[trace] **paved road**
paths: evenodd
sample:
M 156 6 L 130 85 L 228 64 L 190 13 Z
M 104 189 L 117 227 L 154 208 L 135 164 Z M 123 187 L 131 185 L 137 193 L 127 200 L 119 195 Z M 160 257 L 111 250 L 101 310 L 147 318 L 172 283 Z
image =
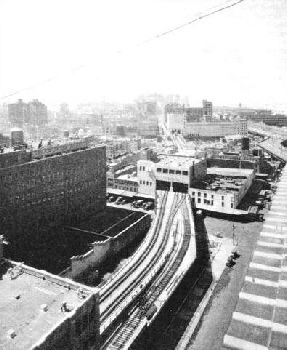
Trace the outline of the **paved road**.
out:
M 235 229 L 234 231 L 241 255 L 236 264 L 233 268 L 225 270 L 216 287 L 209 303 L 205 311 L 202 319 L 198 327 L 198 330 L 191 339 L 187 349 L 200 350 L 204 350 L 208 349 L 217 350 L 223 348 L 223 338 L 227 331 L 232 318 L 232 314 L 235 309 L 239 293 L 243 283 L 246 272 L 254 250 L 259 233 L 262 227 L 262 223 L 256 222 L 250 223 L 234 223 Z M 223 236 L 232 238 L 233 234 L 233 222 L 207 217 L 205 220 L 207 231 L 211 233 L 221 232 Z

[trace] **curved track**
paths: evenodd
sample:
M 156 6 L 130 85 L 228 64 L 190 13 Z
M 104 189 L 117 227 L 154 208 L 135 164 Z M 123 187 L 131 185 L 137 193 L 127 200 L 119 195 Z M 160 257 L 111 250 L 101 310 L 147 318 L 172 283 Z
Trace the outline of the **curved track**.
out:
M 182 194 L 170 193 L 172 194 L 163 193 L 160 203 L 161 207 L 154 223 L 146 239 L 137 251 L 123 268 L 102 288 L 100 296 L 100 310 L 101 334 L 133 300 L 151 280 L 157 273 L 163 265 L 165 261 L 163 255 L 168 239 L 169 230 L 167 229 L 171 224 L 183 200 Z M 162 233 L 162 227 L 164 227 L 164 233 Z
M 146 270 L 146 276 L 157 265 L 157 272 L 152 277 L 148 286 L 145 291 L 139 295 L 136 302 L 130 313 L 129 319 L 120 326 L 117 330 L 103 346 L 102 349 L 127 349 L 137 336 L 145 325 L 149 323 L 147 315 L 155 310 L 155 303 L 164 290 L 169 291 L 171 294 L 178 284 L 180 277 L 173 279 L 178 269 L 180 269 L 183 259 L 187 252 L 191 243 L 190 221 L 188 210 L 188 197 L 180 193 L 174 194 L 174 200 L 166 223 L 161 234 L 162 239 L 160 247 L 150 262 L 149 266 Z M 144 279 L 144 275 L 139 275 L 138 280 L 134 283 L 142 283 Z M 163 262 L 158 263 L 159 259 Z M 170 245 L 169 249 L 165 248 Z

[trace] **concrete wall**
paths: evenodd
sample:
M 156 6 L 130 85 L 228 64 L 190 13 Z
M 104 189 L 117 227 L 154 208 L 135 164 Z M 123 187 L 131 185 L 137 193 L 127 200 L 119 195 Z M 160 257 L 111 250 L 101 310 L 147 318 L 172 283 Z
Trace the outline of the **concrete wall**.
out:
M 150 215 L 146 214 L 146 215 L 142 217 L 133 223 L 117 235 L 108 239 L 104 241 L 94 242 L 92 250 L 83 255 L 75 256 L 71 258 L 71 270 L 67 271 L 65 277 L 74 278 L 79 276 L 84 273 L 88 269 L 93 268 L 95 269 L 102 263 L 107 259 L 114 255 L 118 253 L 133 241 L 141 234 L 150 227 L 151 220 Z
M 0 154 L 0 168 L 4 168 L 13 166 L 21 164 L 28 162 L 32 160 L 32 157 L 31 152 L 24 150 L 20 151 L 15 151 L 7 153 L 4 153 Z
M 198 180 L 202 179 L 206 176 L 207 170 L 207 163 L 205 159 L 199 162 L 196 162 L 193 167 L 194 167 L 194 171 L 193 176 L 191 179 L 191 184 L 194 179 Z
M 85 350 L 93 346 L 99 345 L 99 302 L 99 295 L 91 294 L 80 307 L 70 313 L 68 317 L 54 328 L 48 335 L 39 340 L 39 342 L 33 346 L 33 350 Z
M 230 159 L 212 158 L 208 158 L 207 161 L 207 167 L 210 168 L 214 167 L 225 168 L 235 168 L 250 169 L 254 169 L 255 167 L 255 161 L 244 160 L 234 159 Z

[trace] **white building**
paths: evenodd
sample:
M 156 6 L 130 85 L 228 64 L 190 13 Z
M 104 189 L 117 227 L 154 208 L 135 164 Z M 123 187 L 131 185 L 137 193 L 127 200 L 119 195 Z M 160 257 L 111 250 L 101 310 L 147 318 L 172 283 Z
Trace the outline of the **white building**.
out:
M 194 122 L 188 122 L 183 114 L 177 113 L 168 113 L 167 116 L 167 130 L 170 131 L 179 130 L 181 134 L 185 136 L 204 137 L 223 137 L 229 135 L 247 135 L 248 131 L 247 120 L 243 119 L 238 119 L 231 121 L 214 121 L 206 122 L 208 121 Z
M 153 162 L 148 160 L 139 160 L 137 163 L 137 169 L 138 189 L 138 193 L 153 196 L 155 195 L 156 188 L 155 169 L 156 163 Z
M 237 207 L 251 185 L 255 175 L 255 170 L 251 169 L 225 168 L 209 168 L 207 171 L 207 177 L 205 182 L 190 188 L 189 191 L 193 204 L 198 208 L 205 209 L 211 209 L 218 211 L 226 211 L 237 208 Z
M 180 191 L 188 193 L 188 189 L 193 181 L 196 180 L 203 179 L 206 174 L 206 160 L 192 158 L 184 156 L 166 155 L 163 159 L 156 163 L 150 162 L 152 161 L 142 160 L 138 161 L 137 170 L 137 174 L 139 186 L 138 192 L 145 194 L 154 195 L 156 189 Z
M 180 130 L 181 133 L 184 129 L 185 121 L 184 113 L 168 113 L 166 117 L 166 123 L 167 129 L 168 131 L 179 130 Z

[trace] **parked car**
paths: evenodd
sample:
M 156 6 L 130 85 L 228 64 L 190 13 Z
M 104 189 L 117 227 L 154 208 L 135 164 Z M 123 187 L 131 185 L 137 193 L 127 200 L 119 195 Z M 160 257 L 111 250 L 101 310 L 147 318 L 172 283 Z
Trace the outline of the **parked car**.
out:
M 150 210 L 154 208 L 154 206 L 153 202 L 148 202 L 143 205 L 143 209 L 148 210 Z
M 123 200 L 119 203 L 122 205 L 126 204 L 126 200 L 125 199 L 121 199 Z
M 114 196 L 110 196 L 108 199 L 108 201 L 109 203 L 114 202 L 116 198 Z
M 144 201 L 142 200 L 137 200 L 133 202 L 132 205 L 133 207 L 138 208 L 142 207 L 144 203 Z
M 120 205 L 123 199 L 122 197 L 118 197 L 115 202 L 115 204 L 119 205 L 119 203 Z

